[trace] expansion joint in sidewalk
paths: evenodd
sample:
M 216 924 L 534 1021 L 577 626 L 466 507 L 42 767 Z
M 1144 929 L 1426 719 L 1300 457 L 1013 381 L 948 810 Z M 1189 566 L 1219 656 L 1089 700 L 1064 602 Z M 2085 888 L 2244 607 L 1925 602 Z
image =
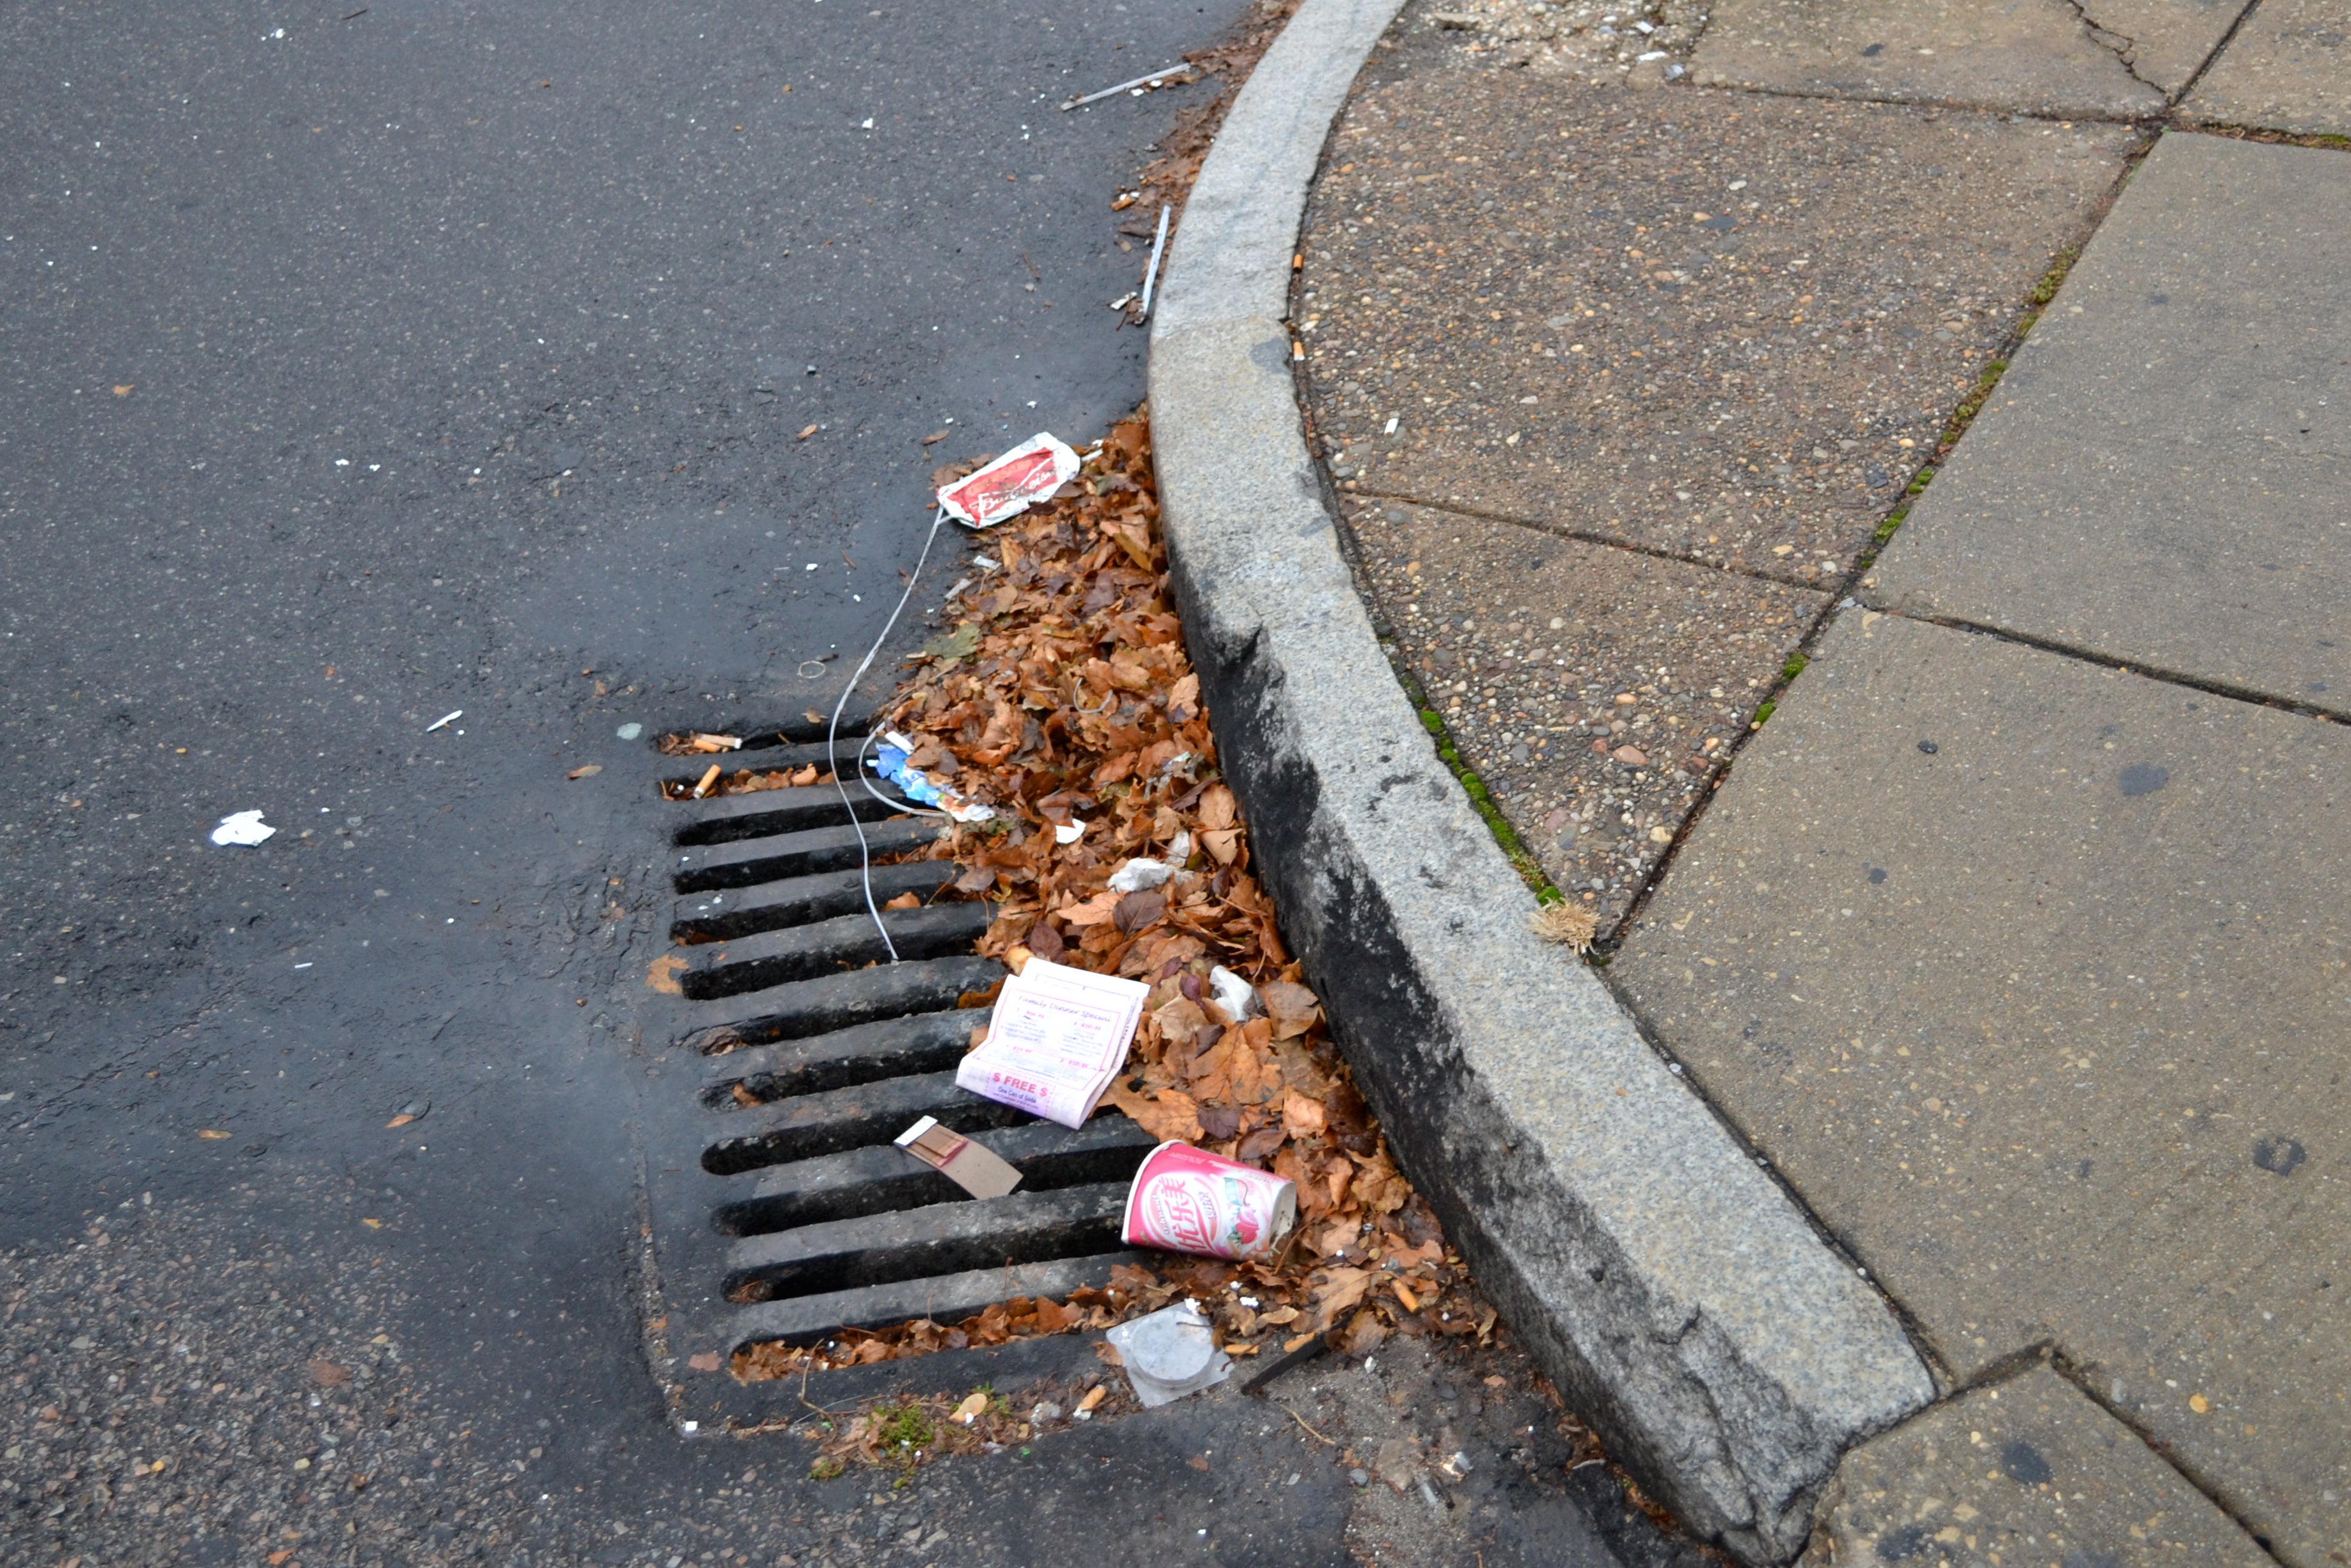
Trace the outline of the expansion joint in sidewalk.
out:
M 2185 104 L 2207 74 L 2229 48 L 2240 32 L 2261 8 L 2263 0 L 2252 0 L 2245 5 L 2182 85 L 2171 100 L 2175 106 Z
M 1403 505 L 1514 527 L 1551 537 L 1696 567 L 1801 591 L 1816 590 L 1818 585 L 1796 578 L 1781 576 L 1761 569 L 1653 545 L 1616 535 L 1605 534 L 1448 501 L 1439 502 L 1399 493 L 1359 489 L 1349 493 L 1356 498 Z
M 1552 882 L 1532 850 L 1501 810 L 1483 779 L 1465 761 L 1437 704 L 1401 654 L 1401 641 L 1369 584 L 1363 564 L 1361 542 L 1355 538 L 1344 508 L 1325 497 L 1327 514 L 1334 520 L 1342 555 L 1370 620 L 1381 651 L 1394 676 L 1430 737 L 1436 753 L 1461 788 L 1517 874 L 1544 906 L 1567 904 L 1566 895 Z M 1327 469 L 1319 458 L 1315 465 L 1327 489 L 1330 484 Z
M 1847 90 L 1827 91 L 1765 84 L 1728 82 L 1705 86 L 1702 90 L 1742 94 L 1753 97 L 1843 104 L 1862 104 L 1938 112 L 1976 114 L 2014 120 L 2077 125 L 2108 125 L 2143 127 L 2160 118 L 2162 110 L 2141 115 L 2113 114 L 2093 110 L 2067 111 L 2007 108 L 1946 99 L 1928 99 Z
M 2302 147 L 2337 152 L 2351 151 L 2351 135 L 2328 132 L 2307 133 L 2280 131 L 2273 128 L 2188 119 L 2182 110 L 2175 110 L 2167 121 L 2168 127 L 2182 133 L 2211 136 L 2263 144 Z
M 2265 707 L 2289 716 L 2351 726 L 2351 710 L 2286 699 L 2251 687 L 2137 662 L 2061 640 L 2042 637 L 1967 619 L 1904 611 L 1858 599 L 1855 601 L 1868 612 L 1991 638 L 2092 665 L 2231 701 Z
M 1945 1385 L 1935 1404 L 1910 1417 L 1915 1421 L 1967 1395 L 2011 1384 L 2043 1365 L 2140 1441 L 2153 1457 L 2215 1508 L 2266 1554 L 2276 1555 L 2273 1542 L 2229 1501 L 2225 1495 L 2169 1444 L 2146 1427 L 2127 1405 L 2113 1396 L 2113 1388 L 2101 1390 L 2089 1369 L 2074 1360 L 2057 1340 L 2043 1340 L 2026 1344 L 1987 1364 L 1963 1381 Z

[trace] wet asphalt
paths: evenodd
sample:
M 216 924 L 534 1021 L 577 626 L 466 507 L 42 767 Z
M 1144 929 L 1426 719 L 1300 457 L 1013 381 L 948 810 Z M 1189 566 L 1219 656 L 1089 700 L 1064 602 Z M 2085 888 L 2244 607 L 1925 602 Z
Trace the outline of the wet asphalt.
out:
M 1472 1560 L 1609 1562 L 1593 1515 L 1631 1561 L 1670 1561 L 1595 1470 L 1563 1490 L 1553 1412 L 1471 1395 L 1466 1426 L 1517 1457 L 1479 1494 L 1385 1537 L 1332 1449 L 1230 1402 L 1076 1437 L 1023 1467 L 944 1466 L 897 1490 L 866 1473 L 810 1485 L 805 1448 L 679 1439 L 644 1360 L 636 1003 L 666 915 L 653 804 L 573 772 L 621 756 L 620 727 L 754 726 L 829 706 L 922 543 L 929 469 L 1047 429 L 1081 441 L 1141 400 L 1144 339 L 1104 306 L 1140 280 L 1106 201 L 1186 101 L 1182 90 L 1064 115 L 1055 104 L 1210 42 L 1237 6 L 953 6 L 422 4 L 135 5 L 119 1 L 0 13 L 0 530 L 9 559 L 0 580 L 0 1557 L 30 1563 L 935 1562 L 952 1546 L 992 1562 Z M 258 847 L 212 846 L 214 822 L 254 809 L 277 832 Z M 1158 1531 L 1120 1529 L 1141 1486 L 1165 1487 Z M 1247 1443 L 1245 1477 L 1167 1457 Z M 1374 1400 L 1358 1368 L 1356 1402 L 1417 1427 L 1415 1400 Z M 940 589 L 968 541 L 947 537 L 927 580 Z

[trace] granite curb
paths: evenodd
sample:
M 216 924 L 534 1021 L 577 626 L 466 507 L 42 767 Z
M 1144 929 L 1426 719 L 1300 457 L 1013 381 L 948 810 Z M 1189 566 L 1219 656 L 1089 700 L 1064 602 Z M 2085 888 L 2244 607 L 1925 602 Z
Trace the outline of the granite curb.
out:
M 1888 1307 L 1656 1051 L 1595 975 L 1528 931 L 1535 903 L 1441 761 L 1387 664 L 1356 590 L 1307 445 L 1291 380 L 1287 289 L 1307 193 L 1334 118 L 1399 0 L 1307 0 L 1240 94 L 1192 191 L 1153 327 L 1150 386 L 1160 491 L 1177 595 L 1218 731 L 1223 767 L 1252 820 L 1259 871 L 1286 912 L 1285 933 L 1327 1005 L 1335 1034 L 1409 1173 L 1532 1354 L 1622 1459 L 1693 1531 L 1752 1563 L 1784 1563 L 1804 1548 L 1817 1496 L 1847 1448 L 1928 1404 L 1935 1384 Z

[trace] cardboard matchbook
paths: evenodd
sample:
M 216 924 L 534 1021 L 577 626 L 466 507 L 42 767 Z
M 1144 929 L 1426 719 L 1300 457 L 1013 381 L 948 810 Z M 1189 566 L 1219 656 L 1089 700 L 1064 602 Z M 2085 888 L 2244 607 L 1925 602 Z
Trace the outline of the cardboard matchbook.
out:
M 924 1116 L 893 1141 L 907 1153 L 946 1176 L 977 1199 L 1006 1196 L 1019 1185 L 1023 1174 L 987 1148 L 938 1124 L 935 1117 Z

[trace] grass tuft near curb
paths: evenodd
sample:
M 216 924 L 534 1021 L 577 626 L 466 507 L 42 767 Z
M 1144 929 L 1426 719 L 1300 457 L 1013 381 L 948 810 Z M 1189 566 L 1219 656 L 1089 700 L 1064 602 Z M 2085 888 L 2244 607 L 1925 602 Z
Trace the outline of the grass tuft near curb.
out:
M 1419 717 L 1434 741 L 1437 754 L 1464 789 L 1473 807 L 1514 869 L 1543 905 L 1566 903 L 1565 894 L 1550 881 L 1531 850 L 1502 812 L 1483 780 L 1462 758 L 1438 710 L 1416 705 Z
M 1902 502 L 1890 511 L 1855 562 L 1855 576 L 1865 574 L 1906 521 L 1917 498 L 1928 489 L 1957 444 L 2002 380 L 2014 356 L 2055 297 L 2081 254 L 2082 246 L 2073 245 L 2059 248 L 2048 267 L 2028 293 L 2007 350 L 1986 362 L 1975 385 L 1953 410 L 1928 456 L 1904 490 Z M 1774 706 L 1767 702 L 1759 711 L 1753 726 L 1758 728 Z

